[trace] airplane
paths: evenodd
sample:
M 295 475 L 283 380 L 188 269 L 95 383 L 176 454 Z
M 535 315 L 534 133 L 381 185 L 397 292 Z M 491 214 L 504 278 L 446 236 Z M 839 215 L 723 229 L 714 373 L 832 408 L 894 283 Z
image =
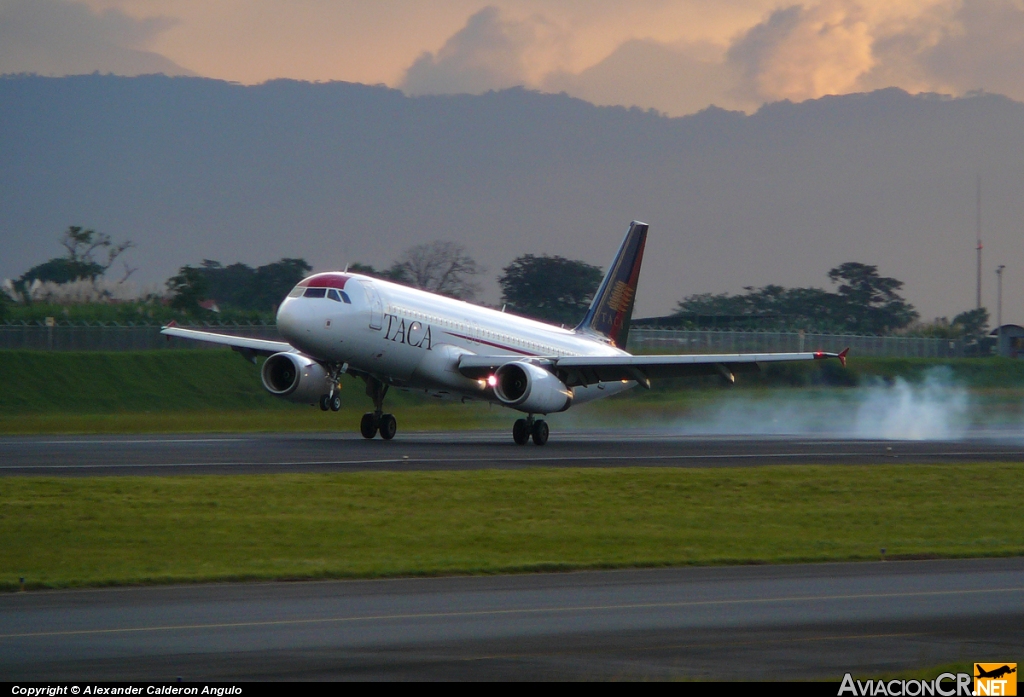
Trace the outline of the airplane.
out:
M 1004 665 L 1000 667 L 987 672 L 979 666 L 977 666 L 978 674 L 974 677 L 981 678 L 992 678 L 997 679 L 1009 674 L 1016 672 L 1016 667 L 1012 668 L 1008 665 Z
M 336 411 L 340 410 L 340 377 L 347 373 L 364 380 L 375 410 L 362 416 L 359 429 L 364 438 L 393 439 L 398 428 L 394 415 L 384 412 L 384 400 L 391 387 L 468 401 L 480 400 L 508 407 L 526 414 L 514 422 L 512 433 L 515 444 L 546 444 L 550 432 L 544 416 L 565 411 L 572 406 L 623 392 L 638 385 L 650 389 L 652 379 L 717 374 L 734 383 L 736 373 L 756 372 L 760 363 L 837 358 L 845 367 L 848 349 L 840 353 L 814 352 L 745 354 L 631 355 L 625 349 L 649 225 L 633 220 L 582 321 L 574 328 L 565 328 L 359 274 L 346 272 L 317 273 L 300 281 L 282 302 L 277 313 L 277 328 L 285 341 L 260 340 L 182 328 L 172 323 L 161 329 L 164 335 L 227 345 L 256 364 L 257 356 L 267 356 L 260 373 L 263 387 L 275 396 Z

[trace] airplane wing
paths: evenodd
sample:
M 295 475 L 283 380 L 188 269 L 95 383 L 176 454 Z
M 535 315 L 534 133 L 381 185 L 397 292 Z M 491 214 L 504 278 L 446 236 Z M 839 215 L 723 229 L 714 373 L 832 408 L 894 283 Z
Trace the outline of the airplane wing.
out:
M 817 360 L 837 358 L 844 366 L 848 349 L 840 353 L 822 352 L 742 354 L 720 354 L 542 357 L 526 360 L 537 363 L 560 375 L 568 387 L 621 380 L 635 380 L 646 387 L 650 387 L 650 379 L 719 374 L 731 379 L 736 372 L 758 372 L 760 363 Z M 472 378 L 484 377 L 514 358 L 507 356 L 490 356 L 465 354 L 460 357 L 459 368 L 461 373 Z
M 186 339 L 200 341 L 228 346 L 241 353 L 250 360 L 255 360 L 256 355 L 268 356 L 276 353 L 294 351 L 293 347 L 286 342 L 249 338 L 196 330 L 184 329 L 176 326 L 172 323 L 161 329 L 161 334 Z

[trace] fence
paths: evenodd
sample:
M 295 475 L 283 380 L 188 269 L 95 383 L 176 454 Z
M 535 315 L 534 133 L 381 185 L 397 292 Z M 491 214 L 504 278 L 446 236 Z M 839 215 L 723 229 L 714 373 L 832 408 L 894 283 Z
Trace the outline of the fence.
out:
M 931 338 L 911 337 L 839 335 L 790 332 L 762 332 L 707 330 L 670 330 L 635 328 L 630 331 L 629 350 L 638 353 L 728 353 L 795 352 L 821 350 L 838 352 L 849 346 L 854 356 L 924 357 L 963 357 L 967 348 L 963 342 Z M 215 345 L 162 336 L 159 325 L 103 323 L 58 323 L 52 327 L 42 323 L 0 323 L 0 350 L 23 349 L 65 351 L 127 351 L 178 348 L 206 349 L 219 347 Z M 275 325 L 254 323 L 205 323 L 185 327 L 247 337 L 281 340 Z
M 942 358 L 965 356 L 967 347 L 963 341 L 920 337 L 844 335 L 789 332 L 726 331 L 720 330 L 670 330 L 634 328 L 629 333 L 629 349 L 636 353 L 728 353 L 799 352 L 820 350 L 837 352 L 849 347 L 853 356 Z
M 10 323 L 0 324 L 0 350 L 26 349 L 33 350 L 76 351 L 126 351 L 191 348 L 199 349 L 222 348 L 215 345 L 164 336 L 160 334 L 160 325 L 104 323 L 84 323 L 58 323 L 54 326 L 47 326 L 43 323 Z M 185 327 L 247 337 L 279 340 L 280 336 L 275 325 L 252 323 L 207 323 Z

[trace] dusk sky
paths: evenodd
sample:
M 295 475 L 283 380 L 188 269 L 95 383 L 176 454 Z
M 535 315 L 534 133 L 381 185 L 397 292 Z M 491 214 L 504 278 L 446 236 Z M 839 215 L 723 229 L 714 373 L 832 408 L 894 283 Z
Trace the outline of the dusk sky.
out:
M 809 0 L 800 4 L 787 0 L 451 0 L 444 1 L 255 0 L 0 0 L 0 73 L 77 74 L 96 71 L 127 75 L 157 72 L 197 75 L 251 84 L 282 77 L 313 81 L 341 80 L 399 87 L 409 94 L 476 93 L 518 85 L 581 97 L 597 104 L 635 105 L 679 116 L 713 105 L 750 111 L 767 101 L 807 99 L 894 86 L 911 91 L 960 95 L 980 89 L 1024 100 L 1024 0 Z
M 253 85 L 277 78 L 383 84 L 413 96 L 485 92 L 519 86 L 578 97 L 598 105 L 639 106 L 673 116 L 691 115 L 711 105 L 753 113 L 765 103 L 788 99 L 806 105 L 742 119 L 715 111 L 686 121 L 607 113 L 541 95 L 448 100 L 401 98 L 384 90 L 328 90 L 326 85 L 239 89 L 223 83 L 107 85 L 117 80 L 68 80 L 49 86 L 8 81 L 6 94 L 23 94 L 24 103 L 0 103 L 10 126 L 0 159 L 0 234 L 15 241 L 0 262 L 0 277 L 14 277 L 56 252 L 54 239 L 69 224 L 85 224 L 140 243 L 133 253 L 145 283 L 163 282 L 176 268 L 208 257 L 259 265 L 285 255 L 317 259 L 318 268 L 358 261 L 384 265 L 402 248 L 439 238 L 464 242 L 490 271 L 484 299 L 497 301 L 497 271 L 521 252 L 562 254 L 603 265 L 631 216 L 649 221 L 662 251 L 650 259 L 637 311 L 662 315 L 689 292 L 738 292 L 745 284 L 826 285 L 826 269 L 850 259 L 880 265 L 882 272 L 907 281 L 906 294 L 928 320 L 970 308 L 974 297 L 974 188 L 979 175 L 985 183 L 985 301 L 994 311 L 994 264 L 1007 264 L 1006 297 L 1024 292 L 1024 248 L 1019 241 L 1024 140 L 1019 104 L 992 99 L 877 98 L 806 101 L 891 87 L 963 97 L 979 90 L 1024 102 L 1024 0 L 650 0 L 401 0 L 0 0 L 0 74 L 78 75 L 91 73 L 188 75 Z M 315 105 L 315 93 L 330 93 L 337 110 L 320 114 L 331 129 L 300 134 L 308 150 L 287 145 L 285 131 L 264 137 L 253 123 L 246 142 L 216 108 L 249 98 L 274 119 L 280 104 Z M 375 138 L 396 138 L 380 177 L 349 181 L 336 164 Z M 545 136 L 585 126 L 602 147 L 563 148 L 561 163 L 543 159 Z M 617 179 L 622 155 L 663 141 L 631 175 L 642 187 Z M 512 129 L 485 110 L 498 102 L 515 111 L 520 151 L 505 151 Z M 478 129 L 479 148 L 460 151 L 458 135 L 440 127 L 454 122 Z M 346 109 L 357 105 L 391 117 L 356 130 Z M 122 94 L 132 108 L 106 114 L 105 89 Z M 456 143 L 439 154 L 417 129 L 436 127 L 439 141 Z M 185 160 L 193 156 L 193 169 L 167 171 L 146 163 Z M 373 217 L 389 234 L 361 235 L 360 221 Z M 170 133 L 183 142 L 203 142 L 203 150 L 172 147 L 162 140 Z M 188 134 L 174 129 L 198 114 L 208 121 Z M 510 166 L 535 156 L 539 163 L 512 178 Z M 604 137 L 604 118 L 619 124 L 621 139 Z M 424 110 L 443 118 L 404 128 Z M 1013 306 L 1005 318 L 1024 322 L 1024 309 Z M 247 165 L 258 150 L 266 156 L 255 171 Z M 588 124 L 560 121 L 568 109 Z M 308 172 L 294 191 L 292 171 Z M 550 220 L 561 221 L 558 235 L 548 234 Z M 202 141 L 208 132 L 224 133 L 220 140 Z M 173 92 L 184 102 L 159 102 Z M 321 172 L 321 153 L 334 153 Z

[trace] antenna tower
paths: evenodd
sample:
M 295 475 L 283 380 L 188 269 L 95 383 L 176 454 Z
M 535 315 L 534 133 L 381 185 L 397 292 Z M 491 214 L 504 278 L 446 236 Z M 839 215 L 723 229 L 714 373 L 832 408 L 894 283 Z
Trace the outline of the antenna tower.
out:
M 977 260 L 976 293 L 976 309 L 982 308 L 982 251 L 983 247 L 981 237 L 981 182 L 979 174 L 976 181 L 976 232 L 977 242 L 976 246 Z

